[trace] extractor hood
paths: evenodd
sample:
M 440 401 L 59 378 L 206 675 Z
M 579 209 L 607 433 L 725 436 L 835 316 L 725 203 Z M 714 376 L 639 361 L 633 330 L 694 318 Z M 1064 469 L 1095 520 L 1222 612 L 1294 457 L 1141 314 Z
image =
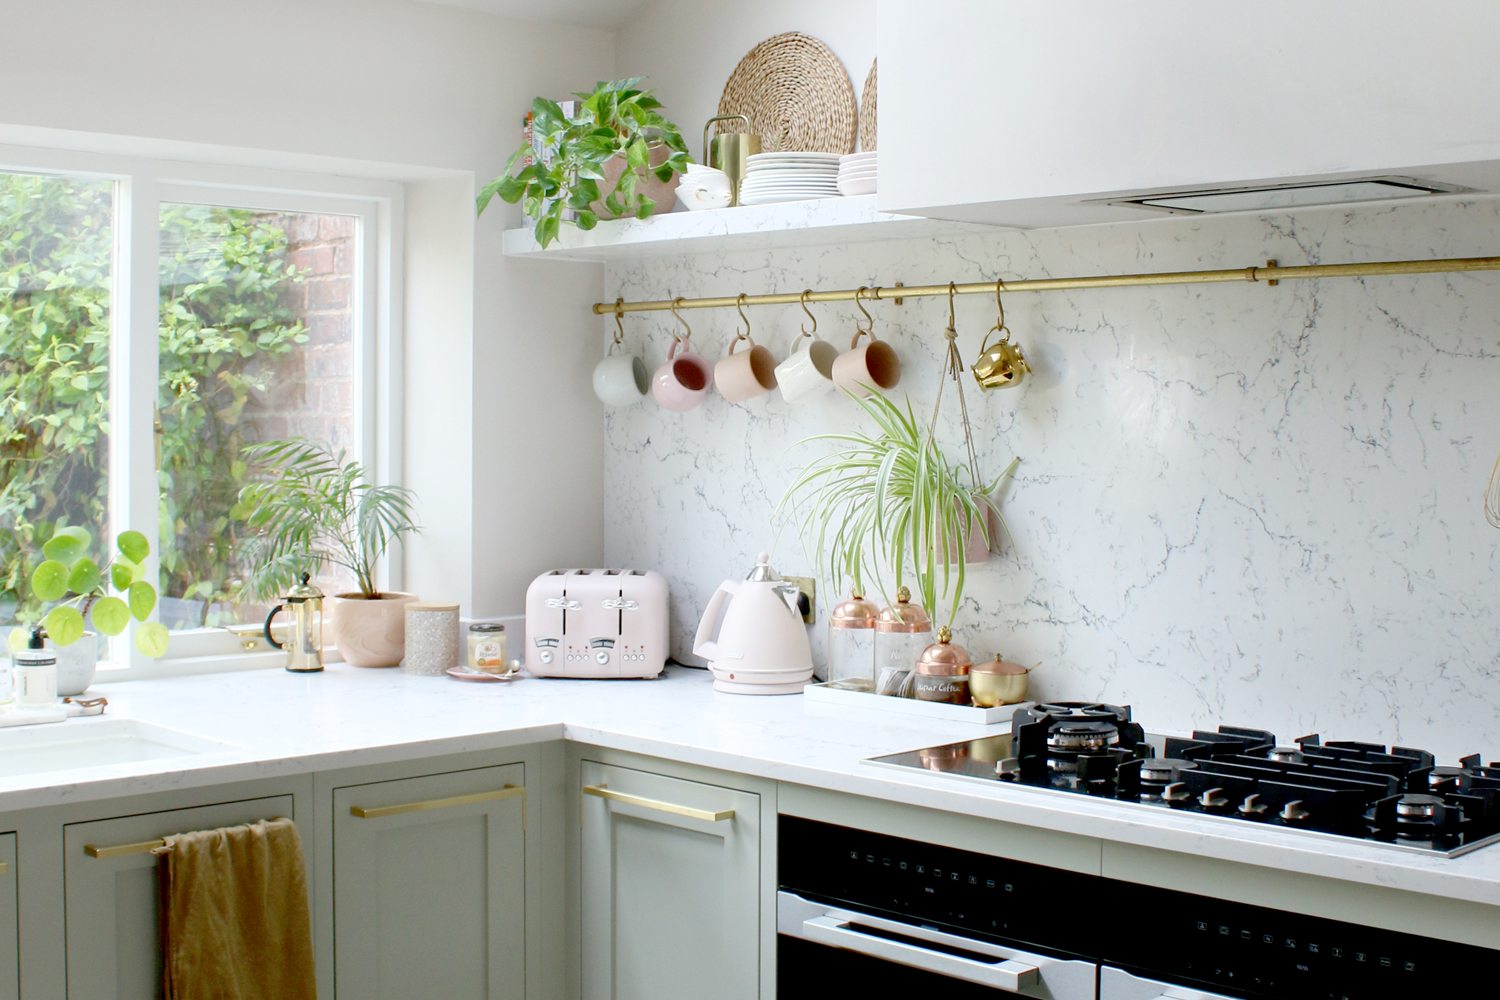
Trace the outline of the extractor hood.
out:
M 1129 198 L 1097 199 L 1096 203 L 1181 215 L 1196 215 L 1234 212 L 1281 211 L 1304 207 L 1377 202 L 1469 192 L 1472 188 L 1396 176 L 1382 176 L 1335 181 L 1281 184 L 1252 187 L 1231 187 L 1161 192 Z

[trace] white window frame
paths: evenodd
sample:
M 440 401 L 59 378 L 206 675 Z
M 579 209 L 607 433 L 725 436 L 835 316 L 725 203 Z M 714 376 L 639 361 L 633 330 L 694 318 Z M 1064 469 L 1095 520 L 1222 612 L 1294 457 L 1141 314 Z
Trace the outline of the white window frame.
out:
M 115 261 L 112 268 L 111 345 L 110 532 L 137 529 L 152 542 L 146 577 L 154 583 L 158 576 L 158 501 L 154 424 L 158 387 L 159 220 L 162 203 L 200 204 L 263 210 L 355 216 L 358 222 L 356 273 L 360 276 L 355 325 L 356 351 L 355 457 L 372 467 L 378 482 L 402 482 L 403 368 L 401 273 L 404 220 L 403 185 L 391 181 L 250 166 L 214 164 L 0 144 L 0 171 L 70 175 L 114 180 Z M 95 683 L 281 665 L 286 654 L 268 648 L 263 639 L 250 649 L 251 635 L 219 628 L 174 631 L 167 655 L 155 661 L 133 648 L 134 624 L 110 645 L 115 662 L 101 662 Z M 383 588 L 400 589 L 403 578 L 402 555 L 397 545 L 382 562 L 377 578 Z

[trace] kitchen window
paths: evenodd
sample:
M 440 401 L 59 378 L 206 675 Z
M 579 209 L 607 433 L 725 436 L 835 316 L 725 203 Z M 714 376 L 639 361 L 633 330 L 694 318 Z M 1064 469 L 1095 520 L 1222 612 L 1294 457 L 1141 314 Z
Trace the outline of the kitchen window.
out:
M 250 642 L 269 608 L 242 595 L 245 529 L 234 508 L 239 490 L 257 471 L 245 448 L 260 441 L 305 437 L 329 442 L 374 469 L 380 481 L 399 481 L 399 333 L 391 307 L 400 187 L 386 182 L 0 147 L 0 529 L 0 626 L 35 619 L 45 610 L 31 599 L 28 580 L 40 538 L 64 524 L 84 526 L 101 558 L 111 552 L 114 534 L 128 527 L 146 534 L 153 548 L 147 578 L 158 587 L 157 618 L 173 632 L 167 656 L 152 661 L 134 650 L 132 628 L 116 639 L 100 638 L 100 680 L 242 666 L 281 655 Z M 332 570 L 318 581 L 329 594 L 351 588 Z M 387 585 L 400 582 L 399 553 L 386 567 Z

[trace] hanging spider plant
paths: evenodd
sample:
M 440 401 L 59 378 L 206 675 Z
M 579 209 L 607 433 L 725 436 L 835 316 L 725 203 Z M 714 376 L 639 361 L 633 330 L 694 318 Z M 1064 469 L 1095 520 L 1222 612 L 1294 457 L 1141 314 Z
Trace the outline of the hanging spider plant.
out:
M 866 574 L 875 578 L 888 603 L 894 590 L 878 578 L 883 567 L 888 567 L 898 588 L 911 575 L 923 608 L 936 622 L 938 602 L 951 596 L 947 621 L 951 627 L 961 601 L 966 579 L 964 556 L 971 533 L 978 530 L 988 546 L 992 541 L 988 515 L 993 511 L 999 528 L 1009 533 L 992 498 L 1000 484 L 1018 466 L 1017 458 L 990 484 L 977 483 L 968 464 L 950 462 L 933 439 L 931 431 L 920 426 L 908 400 L 905 409 L 876 392 L 865 398 L 851 397 L 876 424 L 879 434 L 841 433 L 812 436 L 799 443 L 826 442 L 838 449 L 804 467 L 778 504 L 776 516 L 786 510 L 823 574 L 839 592 L 846 577 L 860 591 Z

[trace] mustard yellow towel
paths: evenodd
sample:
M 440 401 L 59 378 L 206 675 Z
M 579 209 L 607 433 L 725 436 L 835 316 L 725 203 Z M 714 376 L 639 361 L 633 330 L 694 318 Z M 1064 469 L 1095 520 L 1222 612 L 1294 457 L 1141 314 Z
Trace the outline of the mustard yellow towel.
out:
M 305 865 L 298 829 L 290 819 L 276 819 L 247 825 L 168 836 L 161 850 L 162 940 L 164 955 L 164 993 L 166 1000 L 315 1000 L 316 993 Z

